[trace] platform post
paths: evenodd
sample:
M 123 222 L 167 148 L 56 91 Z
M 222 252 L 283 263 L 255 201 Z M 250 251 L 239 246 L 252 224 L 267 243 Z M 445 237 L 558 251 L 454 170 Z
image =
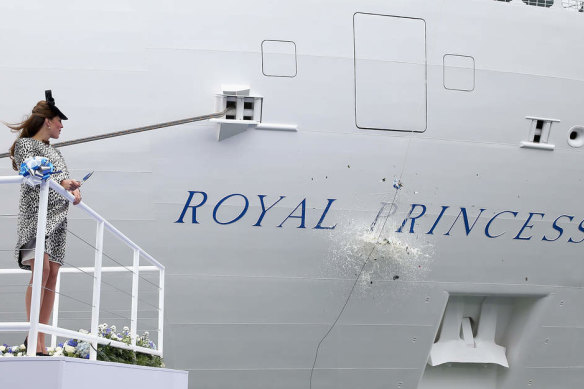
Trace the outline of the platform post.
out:
M 138 249 L 134 249 L 133 258 L 133 268 L 132 287 L 131 310 L 131 324 L 130 328 L 131 340 L 131 345 L 134 346 L 136 345 L 137 331 L 137 314 L 138 310 L 139 276 L 139 269 L 140 253 Z
M 158 329 L 158 351 L 163 352 L 164 322 L 164 301 L 165 297 L 164 293 L 165 287 L 165 268 L 159 270 L 159 306 Z
M 97 225 L 96 234 L 95 257 L 93 292 L 92 309 L 91 328 L 91 334 L 96 336 L 98 335 L 99 319 L 101 287 L 102 266 L 103 252 L 103 245 L 104 225 L 104 221 L 99 221 Z M 90 352 L 90 360 L 97 360 L 97 351 L 98 346 L 97 342 L 92 342 Z
M 40 301 L 42 285 L 42 280 L 45 249 L 45 240 L 49 187 L 48 180 L 43 180 L 40 185 L 39 202 L 37 221 L 36 246 L 35 253 L 31 300 L 29 322 L 30 320 L 30 328 L 28 334 L 28 339 L 27 356 L 36 356 L 36 348 L 38 336 L 40 308 Z

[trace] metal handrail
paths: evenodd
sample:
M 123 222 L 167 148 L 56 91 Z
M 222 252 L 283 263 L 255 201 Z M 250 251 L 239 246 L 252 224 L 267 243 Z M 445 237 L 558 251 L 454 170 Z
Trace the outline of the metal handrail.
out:
M 566 9 L 575 10 L 579 12 L 584 12 L 584 0 L 554 0 L 553 2 L 542 0 L 497 0 L 495 1 L 513 4 L 532 6 L 535 6 L 543 8 L 548 8 L 552 9 L 557 8 L 562 8 Z
M 93 345 L 90 351 L 90 360 L 97 360 L 97 344 L 105 344 L 120 348 L 162 357 L 163 353 L 164 285 L 165 267 L 85 203 L 81 202 L 76 206 L 97 221 L 95 253 L 95 267 L 75 268 L 66 268 L 61 270 L 57 280 L 55 301 L 52 325 L 39 323 L 40 305 L 40 300 L 44 250 L 35 250 L 35 265 L 33 275 L 30 322 L 10 322 L 0 323 L 0 332 L 13 331 L 28 331 L 28 344 L 33 345 L 37 344 L 38 331 L 52 335 L 51 345 L 56 346 L 56 336 L 70 337 L 89 342 Z M 131 269 L 133 274 L 132 282 L 130 335 L 131 339 L 131 345 L 98 336 L 99 317 L 101 288 L 101 275 L 105 272 L 117 272 Z M 58 315 L 60 280 L 60 273 L 78 273 L 81 272 L 94 273 L 92 310 L 91 319 L 91 332 L 87 334 L 58 327 Z M 145 271 L 159 271 L 158 330 L 158 350 L 136 346 L 139 279 L 139 273 Z M 103 251 L 103 235 L 106 228 L 123 243 L 133 249 L 133 263 L 131 267 L 102 267 Z M 49 179 L 40 183 L 39 208 L 36 239 L 37 247 L 44 247 L 49 187 L 72 203 L 74 196 L 57 183 Z M 25 177 L 19 176 L 0 176 L 0 184 L 22 184 Z M 0 274 L 20 274 L 29 272 L 19 269 L 0 269 Z M 36 356 L 36 347 L 28 347 L 26 356 Z M 147 260 L 152 266 L 140 266 L 140 257 Z
M 142 249 L 125 235 L 116 228 L 114 226 L 85 203 L 81 202 L 76 207 L 83 209 L 86 213 L 99 222 L 103 222 L 105 227 L 123 242 L 134 249 L 139 251 L 141 255 L 147 259 L 155 266 L 162 269 L 165 267 Z M 72 203 L 74 199 L 74 196 L 59 184 L 52 180 L 48 180 L 50 187 Z

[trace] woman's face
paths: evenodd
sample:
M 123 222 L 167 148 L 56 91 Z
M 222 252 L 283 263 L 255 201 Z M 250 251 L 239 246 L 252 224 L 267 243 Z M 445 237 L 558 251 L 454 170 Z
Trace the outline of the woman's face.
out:
M 61 119 L 58 115 L 52 119 L 48 120 L 49 136 L 54 139 L 58 139 L 60 135 L 61 130 L 63 126 Z

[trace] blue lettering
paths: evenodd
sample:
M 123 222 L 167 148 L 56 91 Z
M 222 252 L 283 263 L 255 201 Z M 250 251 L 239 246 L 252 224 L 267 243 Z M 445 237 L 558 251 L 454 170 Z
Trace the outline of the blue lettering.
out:
M 465 227 L 466 235 L 468 236 L 474 227 L 476 223 L 485 209 L 480 208 L 480 212 L 477 216 L 472 225 L 469 225 L 469 222 L 466 210 L 466 208 L 462 207 L 461 206 L 461 210 L 457 216 L 451 227 L 446 234 L 443 235 L 448 236 L 450 236 L 450 232 L 456 223 L 460 216 L 461 214 L 463 217 L 463 219 Z
M 245 195 L 241 194 L 232 194 L 225 197 L 218 202 L 215 207 L 213 211 L 213 218 L 215 222 L 221 225 L 226 225 L 234 223 L 243 217 L 246 212 L 247 212 L 249 205 L 249 201 Z M 217 212 L 222 203 L 228 199 L 235 196 L 241 196 L 245 201 L 245 206 L 241 213 L 235 218 L 233 220 L 226 222 L 221 222 L 217 220 Z
M 290 214 L 278 227 L 280 227 L 281 228 L 284 223 L 290 218 L 297 218 L 301 219 L 301 222 L 298 228 L 305 228 L 305 224 L 306 206 L 306 198 L 299 203 L 299 204 Z M 303 207 L 301 209 L 301 215 L 299 216 L 293 216 L 293 215 L 299 207 Z
M 328 202 L 317 224 L 314 228 L 315 229 L 331 229 L 329 230 L 335 229 L 336 225 L 327 227 L 323 227 L 322 224 L 332 204 L 336 199 L 328 199 L 327 198 Z
M 213 208 L 213 219 L 217 224 L 224 225 L 232 224 L 241 220 L 249 209 L 250 201 L 244 194 L 234 193 L 221 198 Z M 188 195 L 179 217 L 174 223 L 183 224 L 189 208 L 191 212 L 191 224 L 199 224 L 197 217 L 197 210 L 205 205 L 208 199 L 207 193 L 202 191 L 188 191 Z M 541 227 L 543 229 L 549 231 L 541 235 L 541 241 L 550 242 L 555 242 L 565 237 L 566 229 L 574 222 L 575 216 L 563 214 L 555 219 L 552 224 L 552 229 Z M 414 235 L 416 222 L 426 215 L 428 209 L 425 204 L 411 203 L 411 208 L 395 233 L 401 233 L 408 232 Z M 481 207 L 477 216 L 470 216 L 468 207 L 459 207 L 460 211 L 444 236 L 450 236 L 458 221 L 462 218 L 466 235 L 469 236 L 486 209 Z M 492 239 L 500 237 L 509 231 L 499 230 L 492 225 L 501 219 L 508 220 L 518 219 L 519 211 L 504 210 L 495 214 L 487 222 L 484 231 L 485 236 Z M 540 224 L 544 224 L 545 212 L 530 212 L 513 240 L 529 241 L 534 237 L 535 217 L 540 217 Z M 296 228 L 306 229 L 307 198 L 304 198 L 277 227 L 281 229 L 289 219 L 299 219 L 299 224 Z M 270 204 L 267 199 L 268 195 L 258 194 L 261 210 L 258 220 L 252 226 L 261 227 L 267 213 L 278 205 L 286 196 L 282 195 Z M 329 198 L 316 224 L 312 229 L 323 230 L 334 230 L 338 224 L 326 223 L 326 218 L 334 203 L 337 199 Z M 238 215 L 230 216 L 233 212 L 237 213 L 237 206 L 234 207 L 235 211 L 226 211 L 221 215 L 229 220 L 218 220 L 219 210 L 225 201 L 238 197 L 242 198 L 244 203 Z M 431 215 L 434 219 L 426 235 L 434 235 L 446 213 L 452 207 L 447 205 L 441 205 L 440 213 Z M 568 238 L 567 243 L 584 243 L 584 235 L 578 240 L 573 236 Z M 386 203 L 384 203 L 371 227 L 373 229 L 384 210 Z M 584 219 L 577 227 L 579 233 L 584 234 Z M 504 214 L 510 214 L 512 218 L 504 218 Z M 422 227 L 417 227 L 425 229 L 427 224 L 422 222 Z M 504 220 L 501 225 L 506 226 Z M 474 213 L 474 208 L 469 210 Z M 544 225 L 548 227 L 548 221 Z
M 574 217 L 573 216 L 565 215 L 560 215 L 553 223 L 553 229 L 559 232 L 558 236 L 554 239 L 549 239 L 544 235 L 542 239 L 544 241 L 548 241 L 552 242 L 557 240 L 562 236 L 563 232 L 563 228 L 557 225 L 557 224 L 560 219 L 565 217 L 572 221 Z
M 260 202 L 262 210 L 262 212 L 258 219 L 258 221 L 252 226 L 256 226 L 261 227 L 261 223 L 267 211 L 268 211 L 279 202 L 286 197 L 284 196 L 280 196 L 280 198 L 269 207 L 267 209 L 265 208 L 264 199 L 267 195 L 258 195 Z
M 433 232 L 435 228 L 447 209 L 450 207 L 448 206 L 442 206 L 442 209 L 436 220 L 429 231 L 425 234 L 428 234 L 433 235 Z
M 207 194 L 204 192 L 193 191 L 189 191 L 189 196 L 186 202 L 181 214 L 179 218 L 175 223 L 183 223 L 183 219 L 188 209 L 188 208 L 192 208 L 192 223 L 194 224 L 198 224 L 198 221 L 196 219 L 196 208 L 200 207 L 201 206 L 206 202 L 207 198 Z M 201 202 L 199 204 L 195 205 L 190 205 L 194 195 L 195 193 L 202 194 L 203 198 Z
M 422 204 L 412 204 L 412 207 L 408 215 L 404 220 L 402 224 L 398 229 L 396 232 L 401 233 L 406 224 L 408 220 L 411 220 L 410 233 L 414 233 L 414 228 L 415 220 L 421 217 L 425 214 L 426 210 L 426 206 Z M 412 217 L 412 215 L 416 207 L 422 207 L 422 210 L 418 216 Z
M 503 214 L 508 213 L 512 214 L 515 218 L 518 214 L 518 212 L 508 211 L 502 211 L 491 218 L 489 222 L 487 224 L 485 228 L 485 235 L 490 238 L 496 238 L 504 234 L 506 232 L 503 232 L 497 235 L 491 235 L 489 231 L 492 222 L 499 216 Z
M 538 215 L 542 217 L 542 220 L 545 214 L 544 213 L 530 212 L 530 213 L 522 228 L 521 228 L 519 232 L 514 239 L 515 240 L 529 240 L 533 237 L 532 236 L 526 237 L 522 237 L 520 236 L 526 228 L 529 229 L 533 228 L 534 225 L 529 225 L 531 219 L 534 215 Z
M 578 230 L 582 232 L 584 232 L 584 219 L 579 225 Z M 580 243 L 584 241 L 584 238 L 579 241 L 574 241 L 571 237 L 568 241 L 568 242 L 573 243 Z

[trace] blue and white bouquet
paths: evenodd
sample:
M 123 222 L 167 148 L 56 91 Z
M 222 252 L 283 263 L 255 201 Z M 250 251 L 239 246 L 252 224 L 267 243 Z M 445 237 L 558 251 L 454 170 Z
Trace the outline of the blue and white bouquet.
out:
M 0 348 L 0 357 L 16 357 L 25 356 L 26 354 L 26 348 L 24 344 L 23 344 L 19 346 L 8 346 L 7 344 L 3 344 Z
M 58 346 L 54 348 L 50 347 L 47 350 L 48 354 L 52 356 L 63 356 L 86 359 L 89 359 L 90 348 L 91 346 L 88 342 L 84 341 L 80 341 L 75 339 L 70 339 L 65 342 L 58 344 Z M 84 330 L 79 331 L 83 333 L 89 333 Z
M 35 156 L 26 159 L 20 166 L 19 174 L 25 177 L 26 181 L 29 185 L 34 186 L 39 184 L 43 181 L 48 179 L 52 174 L 56 173 L 53 165 L 46 157 Z

